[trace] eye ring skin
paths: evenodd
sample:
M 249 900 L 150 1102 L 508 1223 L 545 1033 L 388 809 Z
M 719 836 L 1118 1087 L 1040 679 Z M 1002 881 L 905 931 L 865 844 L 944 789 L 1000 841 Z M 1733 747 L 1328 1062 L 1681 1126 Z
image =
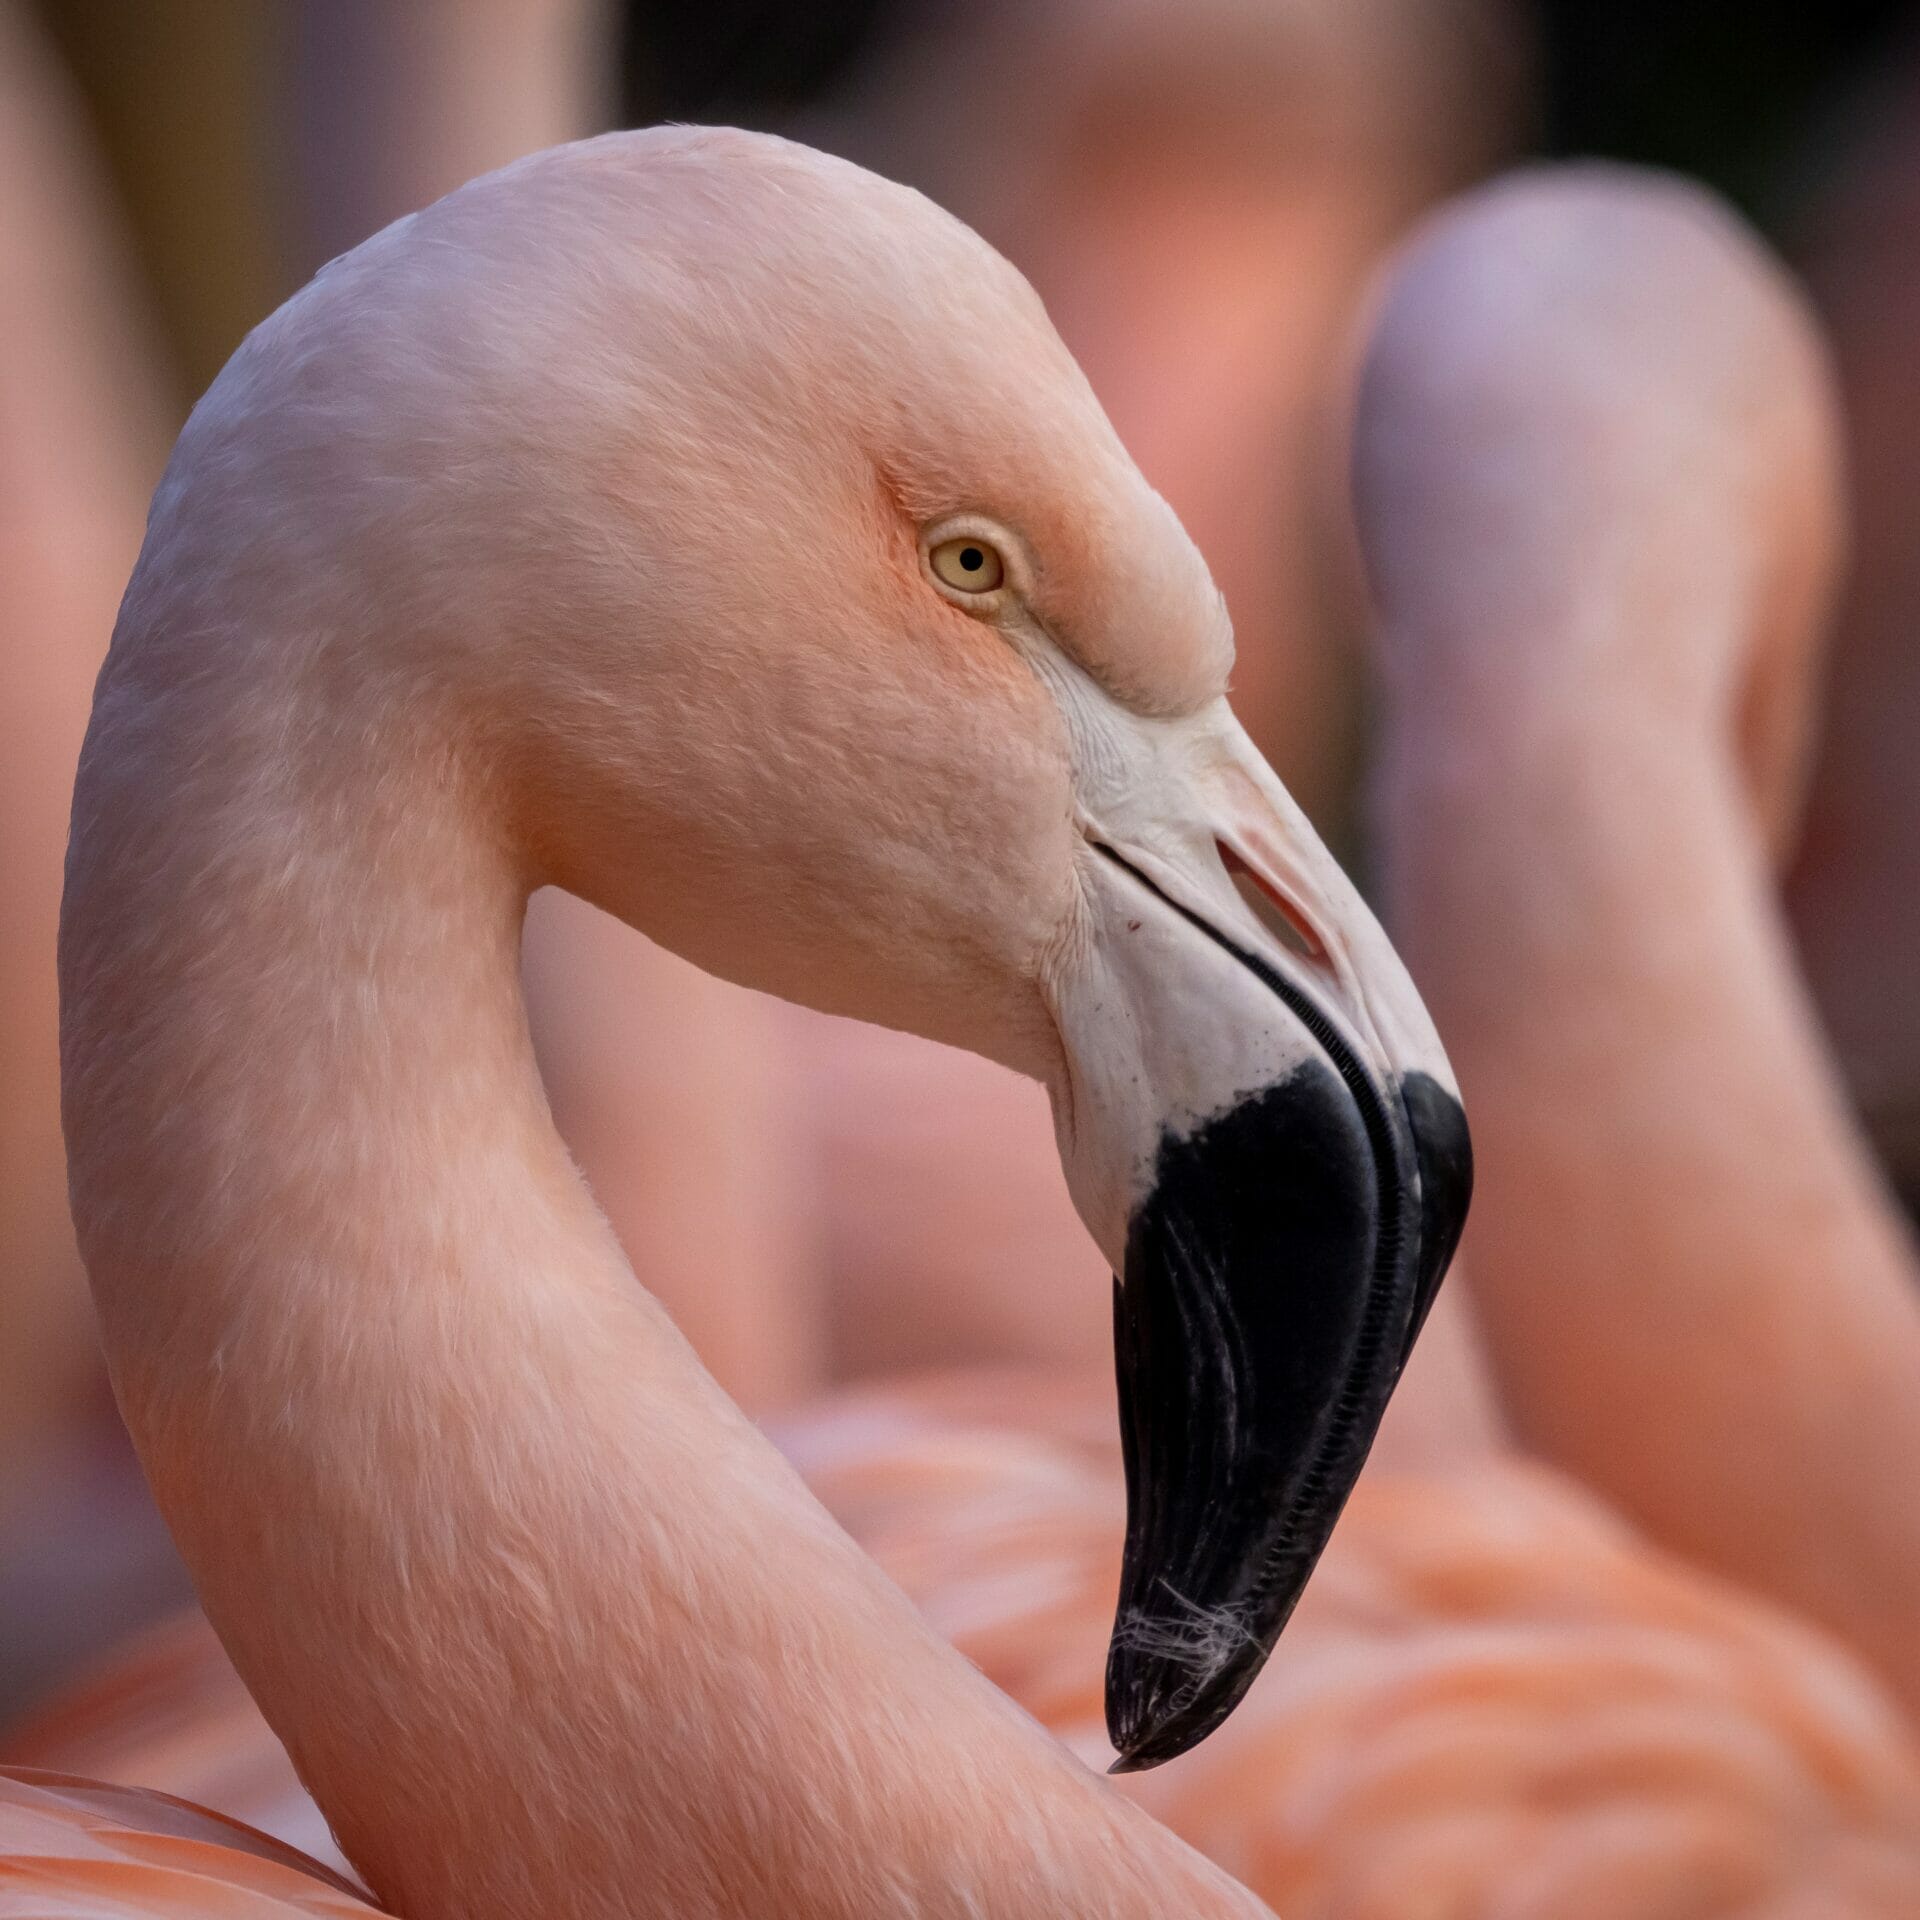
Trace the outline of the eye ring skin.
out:
M 977 618 L 993 618 L 1005 612 L 1014 601 L 1024 598 L 1032 574 L 1022 545 L 1007 528 L 979 514 L 965 513 L 944 518 L 921 529 L 918 547 L 922 574 L 928 584 L 950 604 Z M 1000 559 L 1001 579 L 995 586 L 984 590 L 957 587 L 941 577 L 933 563 L 934 552 L 956 542 L 973 542 L 989 550 Z

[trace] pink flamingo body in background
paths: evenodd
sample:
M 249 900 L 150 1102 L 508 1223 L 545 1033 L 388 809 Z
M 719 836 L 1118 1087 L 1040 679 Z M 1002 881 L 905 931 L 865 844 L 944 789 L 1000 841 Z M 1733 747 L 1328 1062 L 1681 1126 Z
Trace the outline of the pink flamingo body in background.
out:
M 0 1721 L 15 1711 L 37 1679 L 101 1648 L 188 1593 L 112 1413 L 67 1206 L 59 1117 L 55 944 L 67 805 L 93 678 L 126 574 L 138 550 L 144 505 L 166 444 L 152 366 L 79 119 L 21 8 L 0 4 L 0 335 L 8 343 L 0 404 Z
M 1781 836 L 1834 523 L 1824 388 L 1797 312 L 1743 240 L 1671 188 L 1579 174 L 1498 188 L 1443 221 L 1393 282 L 1364 390 L 1359 437 L 1361 541 L 1382 584 L 1390 677 L 1382 820 L 1400 924 L 1416 948 L 1462 937 L 1447 873 L 1471 867 L 1461 819 L 1538 817 L 1551 843 L 1527 870 L 1568 875 L 1618 807 L 1704 760 L 1731 784 L 1731 813 L 1676 800 L 1666 824 Z M 1660 1552 L 1558 1474 L 1512 1455 L 1459 1357 L 1409 1385 L 1281 1653 L 1237 1717 L 1196 1753 L 1126 1785 L 1143 1804 L 1296 1920 L 1721 1916 L 1906 1916 L 1920 1897 L 1920 1771 L 1910 1730 L 1849 1653 L 1809 1626 Z M 866 1389 L 782 1420 L 775 1434 L 819 1496 L 943 1634 L 1089 1762 L 1107 1758 L 1096 1677 L 1121 1554 L 1120 1472 L 1107 1393 L 1055 1377 L 983 1372 Z M 204 1628 L 182 1624 L 15 1751 L 56 1768 L 126 1769 L 311 1841 L 312 1807 Z M 1607 718 L 1580 681 L 1628 643 L 1651 651 L 1631 672 L 1643 696 L 1713 686 L 1738 724 L 1704 724 L 1680 697 L 1641 746 L 1632 789 L 1594 778 L 1546 810 L 1530 786 L 1588 748 L 1537 763 L 1488 752 L 1516 645 L 1526 647 L 1546 712 L 1603 751 Z M 1832 1624 L 1899 1680 L 1899 1649 L 1880 1638 L 1858 1540 L 1898 1547 L 1902 1495 L 1796 1431 L 1789 1398 L 1775 1444 L 1833 1482 L 1820 1512 Z M 1479 890 L 1472 933 L 1505 954 L 1505 996 L 1474 1010 L 1474 1061 L 1498 1119 L 1517 1082 L 1541 993 L 1553 992 L 1537 886 L 1514 874 Z M 1598 970 L 1562 1016 L 1617 1020 L 1622 1080 L 1656 1067 L 1676 1018 L 1632 980 Z M 1773 1036 L 1758 1003 L 1693 972 L 1702 1077 Z M 1684 1226 L 1685 1199 L 1616 1171 L 1598 1129 L 1586 1175 L 1645 1246 Z M 1754 897 L 1707 896 L 1695 932 L 1732 977 L 1772 952 Z M 1486 1289 L 1495 1350 L 1523 1408 L 1539 1362 L 1515 1333 L 1539 1307 L 1515 1279 Z M 1750 1144 L 1738 1204 L 1766 1247 L 1787 1244 L 1800 1209 Z M 1670 1427 L 1677 1488 L 1708 1508 L 1724 1498 L 1714 1432 L 1697 1418 Z M 1707 556 L 1759 587 L 1723 602 L 1663 594 L 1637 569 L 1668 567 L 1695 581 Z M 1615 923 L 1653 919 L 1661 879 L 1645 838 L 1608 899 Z M 1778 1090 L 1806 1126 L 1835 1126 L 1818 1065 L 1789 1053 Z M 1827 1274 L 1813 1245 L 1772 1274 L 1789 1307 L 1874 1278 Z M 1878 1233 L 1877 1200 L 1845 1167 L 1843 1135 L 1822 1217 Z M 1676 1316 L 1714 1300 L 1676 1248 L 1662 1274 Z M 1591 1347 L 1598 1391 L 1633 1374 L 1612 1330 Z M 1712 532 L 1662 547 L 1678 492 Z M 1821 1373 L 1813 1352 L 1777 1358 L 1775 1378 Z M 1851 1413 L 1871 1457 L 1880 1408 Z M 1890 1320 L 1888 1365 L 1913 1351 Z M 280 1897 L 337 1901 L 319 1882 Z M 1663 1530 L 1688 1534 L 1684 1498 Z
M 1502 1399 L 1522 1440 L 1614 1501 L 1666 1545 L 1821 1620 L 1865 1655 L 1910 1709 L 1920 1705 L 1920 1510 L 1909 1490 L 1920 1443 L 1920 1270 L 1847 1108 L 1793 963 L 1772 880 L 1796 816 L 1812 723 L 1811 679 L 1837 561 L 1838 439 L 1826 362 L 1800 299 L 1702 195 L 1677 188 L 1638 221 L 1615 177 L 1595 169 L 1554 200 L 1519 189 L 1490 202 L 1507 254 L 1440 232 L 1402 282 L 1405 320 L 1384 325 L 1363 396 L 1357 465 L 1362 529 L 1380 594 L 1389 688 L 1380 811 L 1390 912 L 1465 1059 L 1489 1144 L 1468 1272 Z

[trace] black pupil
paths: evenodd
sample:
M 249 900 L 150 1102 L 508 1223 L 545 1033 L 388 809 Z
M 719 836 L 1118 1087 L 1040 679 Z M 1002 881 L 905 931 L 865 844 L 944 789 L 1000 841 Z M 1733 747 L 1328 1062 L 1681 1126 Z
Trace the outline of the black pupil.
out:
M 978 571 L 984 566 L 984 555 L 981 549 L 976 546 L 968 546 L 963 548 L 959 556 L 961 566 L 968 571 Z

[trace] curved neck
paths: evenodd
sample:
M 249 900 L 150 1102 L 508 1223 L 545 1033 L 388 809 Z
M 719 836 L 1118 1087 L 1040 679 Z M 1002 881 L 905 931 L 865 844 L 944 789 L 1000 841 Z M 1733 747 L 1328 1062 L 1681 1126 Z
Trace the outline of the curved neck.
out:
M 1667 713 L 1648 664 L 1703 659 L 1697 623 L 1660 638 L 1658 613 L 1610 613 L 1591 595 L 1582 638 L 1529 635 L 1524 646 L 1400 636 L 1380 802 L 1394 932 L 1449 1043 L 1482 1152 L 1467 1264 L 1511 1406 L 1528 1438 L 1624 1503 L 1665 1540 L 1803 1608 L 1849 1636 L 1905 1693 L 1920 1700 L 1920 1522 L 1908 1492 L 1920 1444 L 1920 1311 L 1910 1254 L 1858 1145 L 1789 958 L 1760 833 L 1727 742 Z
M 551 1911 L 577 1916 L 1256 1913 L 1255 1904 L 1080 1768 L 924 1627 L 716 1388 L 628 1270 L 550 1125 L 527 1041 L 515 959 L 526 877 L 486 826 L 478 788 L 437 743 L 346 722 L 308 746 L 270 708 L 232 696 L 205 724 L 109 672 L 81 780 L 64 941 L 67 1093 L 76 1203 L 124 1412 L 212 1619 L 344 1845 L 382 1897 L 416 1920 Z

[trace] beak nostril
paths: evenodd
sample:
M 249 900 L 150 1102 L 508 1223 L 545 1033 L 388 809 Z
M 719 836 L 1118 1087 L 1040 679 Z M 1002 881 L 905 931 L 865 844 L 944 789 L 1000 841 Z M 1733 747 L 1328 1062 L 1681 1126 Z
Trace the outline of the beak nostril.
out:
M 1216 838 L 1216 850 L 1235 887 L 1263 925 L 1291 951 L 1309 962 L 1324 963 L 1327 957 L 1324 945 L 1302 913 L 1227 843 Z

